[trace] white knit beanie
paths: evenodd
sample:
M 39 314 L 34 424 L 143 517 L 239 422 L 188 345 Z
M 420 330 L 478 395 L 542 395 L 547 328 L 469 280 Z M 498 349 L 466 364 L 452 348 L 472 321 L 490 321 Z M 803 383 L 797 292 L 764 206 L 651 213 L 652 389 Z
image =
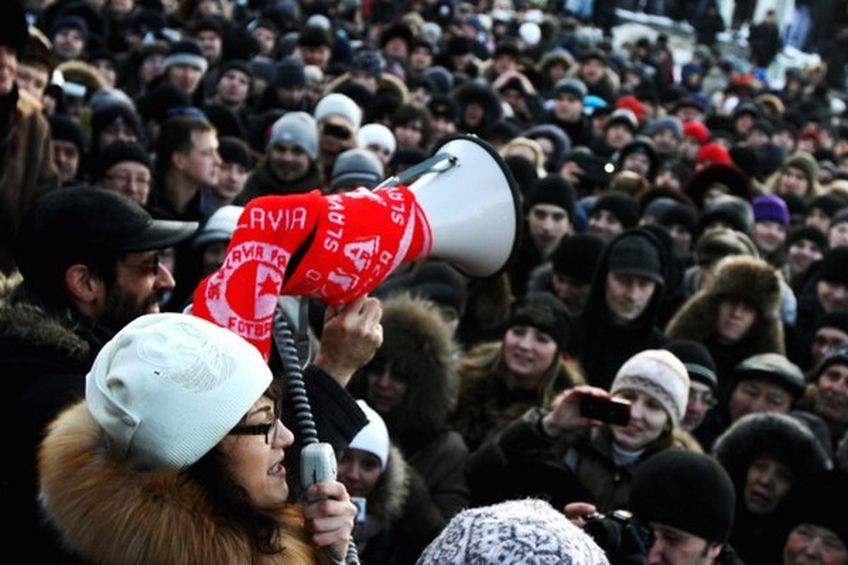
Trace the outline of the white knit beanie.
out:
M 183 469 L 191 465 L 216 446 L 243 417 L 272 381 L 271 372 L 256 348 L 235 334 L 200 318 L 183 314 L 147 314 L 130 323 L 102 348 L 86 378 L 86 399 L 89 411 L 110 438 L 114 455 L 139 468 L 170 468 Z
M 390 129 L 382 124 L 374 123 L 370 123 L 361 127 L 357 134 L 358 146 L 364 149 L 371 145 L 377 145 L 388 150 L 391 156 L 395 153 L 396 147 L 396 140 L 394 135 Z
M 357 403 L 368 419 L 369 423 L 363 428 L 360 431 L 349 444 L 347 448 L 361 450 L 373 454 L 380 460 L 382 470 L 385 470 L 387 464 L 390 444 L 389 435 L 385 424 L 381 416 L 374 410 L 363 400 L 357 400 Z
M 326 117 L 332 115 L 338 115 L 348 120 L 354 130 L 358 130 L 362 117 L 362 109 L 350 98 L 344 94 L 336 93 L 330 93 L 322 98 L 316 106 L 313 113 L 315 120 L 319 122 Z
M 687 369 L 675 355 L 665 350 L 645 350 L 633 356 L 623 364 L 616 375 L 610 390 L 612 394 L 625 389 L 643 392 L 658 401 L 668 414 L 674 426 L 678 426 L 686 411 L 689 391 L 689 378 Z

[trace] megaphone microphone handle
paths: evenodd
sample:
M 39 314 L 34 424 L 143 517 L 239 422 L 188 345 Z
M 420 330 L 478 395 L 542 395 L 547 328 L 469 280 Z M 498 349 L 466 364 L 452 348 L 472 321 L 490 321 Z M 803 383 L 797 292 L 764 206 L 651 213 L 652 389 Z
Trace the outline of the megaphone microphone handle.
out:
M 440 173 L 448 170 L 457 165 L 459 161 L 457 157 L 448 153 L 439 153 L 416 165 L 407 169 L 398 175 L 393 176 L 386 179 L 374 188 L 376 189 L 400 185 L 408 186 L 412 181 L 425 174 L 432 172 Z M 444 162 L 448 162 L 446 166 L 436 168 Z

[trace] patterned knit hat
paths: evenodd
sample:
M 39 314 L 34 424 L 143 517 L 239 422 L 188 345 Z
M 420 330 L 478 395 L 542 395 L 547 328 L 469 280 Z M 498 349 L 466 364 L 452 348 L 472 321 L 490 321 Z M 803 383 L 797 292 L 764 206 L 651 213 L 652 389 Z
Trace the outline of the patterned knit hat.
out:
M 419 565 L 437 564 L 441 565 L 473 563 L 479 565 L 510 563 L 556 564 L 565 563 L 577 563 L 585 565 L 608 564 L 606 555 L 587 534 L 572 524 L 545 501 L 530 499 L 505 502 L 491 506 L 467 510 L 454 517 L 442 533 L 431 543 L 418 560 Z
M 688 401 L 689 381 L 688 371 L 681 361 L 671 352 L 664 350 L 644 350 L 627 360 L 617 373 L 610 390 L 612 394 L 625 389 L 643 392 L 658 401 L 668 414 L 674 427 L 678 426 L 685 413 Z

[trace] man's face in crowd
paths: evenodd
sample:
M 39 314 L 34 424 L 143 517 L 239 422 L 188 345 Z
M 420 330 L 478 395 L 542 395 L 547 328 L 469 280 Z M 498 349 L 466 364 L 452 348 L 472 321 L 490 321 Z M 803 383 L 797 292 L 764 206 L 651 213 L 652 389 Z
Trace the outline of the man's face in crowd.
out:
M 195 91 L 199 84 L 203 73 L 200 68 L 186 64 L 174 64 L 168 70 L 168 80 L 188 95 L 192 95 Z
M 283 182 L 293 182 L 302 178 L 307 174 L 310 164 L 310 160 L 308 154 L 299 146 L 283 142 L 279 142 L 272 146 L 269 153 L 269 166 L 274 177 Z
M 230 69 L 221 76 L 217 88 L 217 92 L 218 96 L 225 105 L 236 106 L 246 103 L 250 84 L 250 77 L 235 69 Z
M 554 103 L 554 113 L 558 120 L 565 122 L 575 122 L 581 119 L 583 114 L 583 102 L 581 98 L 569 93 L 562 93 L 557 96 Z
M 804 272 L 816 261 L 822 259 L 823 255 L 819 247 L 813 242 L 807 239 L 801 239 L 794 242 L 789 246 L 787 259 L 790 269 L 793 273 L 800 273 Z
M 418 47 L 412 50 L 409 61 L 410 70 L 414 73 L 420 73 L 432 65 L 433 61 L 433 57 L 428 49 L 422 47 Z
M 755 309 L 742 301 L 722 300 L 719 305 L 716 327 L 716 332 L 720 341 L 727 344 L 737 343 L 746 336 L 756 320 L 757 314 Z
M 637 319 L 646 309 L 656 289 L 657 283 L 653 280 L 643 276 L 617 273 L 608 273 L 606 277 L 605 296 L 607 305 L 615 323 L 622 326 Z
M 819 300 L 825 312 L 828 313 L 840 310 L 848 309 L 848 285 L 839 282 L 820 280 L 817 285 L 817 293 Z
M 218 142 L 216 133 L 212 131 L 195 131 L 191 133 L 192 147 L 188 153 L 181 154 L 177 161 L 177 166 L 187 180 L 198 185 L 211 187 L 216 185 L 219 177 L 221 161 L 218 151 Z
M 705 539 L 676 528 L 657 523 L 651 522 L 651 526 L 655 540 L 648 553 L 648 565 L 712 565 L 722 549 L 722 545 L 709 542 Z
M 210 30 L 200 30 L 195 37 L 199 45 L 204 56 L 210 63 L 218 59 L 222 51 L 222 38 L 217 32 Z
M 818 229 L 823 233 L 827 233 L 830 227 L 831 222 L 831 218 L 825 211 L 818 207 L 809 209 L 805 217 L 804 225 L 808 227 L 814 227 Z
M 595 210 L 591 216 L 589 222 L 589 232 L 594 235 L 605 241 L 609 241 L 616 235 L 624 230 L 624 226 L 618 218 L 608 210 Z
M 324 69 L 329 61 L 332 52 L 328 46 L 311 47 L 303 46 L 299 46 L 297 49 L 305 65 L 313 65 L 318 67 Z
M 340 116 L 335 115 L 331 115 L 323 119 L 319 125 L 319 138 L 322 151 L 331 155 L 336 155 L 347 149 L 355 147 L 356 143 L 355 134 L 351 123 L 346 119 Z
M 479 126 L 483 121 L 485 114 L 484 108 L 478 103 L 471 102 L 467 105 L 464 112 L 464 120 L 467 125 L 473 127 Z
M 804 198 L 809 190 L 809 185 L 807 178 L 802 170 L 796 167 L 789 166 L 785 168 L 781 174 L 778 190 L 778 194 L 792 193 Z
M 662 155 L 670 156 L 677 153 L 680 142 L 673 130 L 666 128 L 653 135 L 651 139 L 652 139 L 656 147 L 657 152 Z
M 680 143 L 678 156 L 681 160 L 689 162 L 694 162 L 701 147 L 700 143 L 697 140 L 690 136 L 685 136 Z
M 828 232 L 829 246 L 832 248 L 848 246 L 848 222 L 841 221 L 836 224 L 832 224 Z
M 657 175 L 654 183 L 656 188 L 661 188 L 678 192 L 682 191 L 682 185 L 681 180 L 675 173 L 668 169 L 662 169 Z
M 728 406 L 731 422 L 735 422 L 740 418 L 748 414 L 765 412 L 788 413 L 792 405 L 792 397 L 790 393 L 780 386 L 767 381 L 756 379 L 747 379 L 739 382 L 733 390 Z
M 528 214 L 529 231 L 534 243 L 544 256 L 548 255 L 571 229 L 570 220 L 567 211 L 558 206 L 550 204 L 536 204 L 530 210 Z
M 71 28 L 64 28 L 57 31 L 53 39 L 54 50 L 60 58 L 66 60 L 80 58 L 84 48 L 85 44 L 83 36 L 78 30 Z
M 0 96 L 10 93 L 15 85 L 16 73 L 18 65 L 16 52 L 8 46 L 0 45 Z
M 588 84 L 593 84 L 603 77 L 606 67 L 604 63 L 597 59 L 589 59 L 581 65 L 580 74 L 583 81 Z
M 75 178 L 79 169 L 80 155 L 78 148 L 74 143 L 68 141 L 55 139 L 53 142 L 53 158 L 58 171 L 60 183 L 65 183 Z
M 818 364 L 821 360 L 837 348 L 848 345 L 848 334 L 840 329 L 829 326 L 825 326 L 818 329 L 814 336 L 812 346 L 812 355 L 814 364 Z
M 791 469 L 781 462 L 769 456 L 761 456 L 754 459 L 746 473 L 746 481 L 743 493 L 743 502 L 750 513 L 757 515 L 767 515 L 772 513 L 791 488 L 795 479 Z
M 651 162 L 649 156 L 643 152 L 637 151 L 627 155 L 622 164 L 622 171 L 631 171 L 643 177 L 647 178 L 650 170 Z
M 633 133 L 629 127 L 620 123 L 614 123 L 608 126 L 605 135 L 605 141 L 608 146 L 613 149 L 619 150 L 632 141 L 633 137 Z
M 685 430 L 691 432 L 698 428 L 704 420 L 708 412 L 715 406 L 717 402 L 709 386 L 700 382 L 692 380 L 690 383 L 689 393 L 686 412 L 681 425 Z
M 783 555 L 784 565 L 805 565 L 813 563 L 820 565 L 845 565 L 848 561 L 848 549 L 840 538 L 830 529 L 805 523 L 798 526 L 791 531 L 786 542 Z
M 408 58 L 408 46 L 405 40 L 398 37 L 394 37 L 387 42 L 383 49 L 386 56 L 395 58 L 404 61 Z
M 789 130 L 781 130 L 775 132 L 772 137 L 771 141 L 784 150 L 784 155 L 789 155 L 793 153 L 795 148 L 796 142 L 795 138 Z
M 276 43 L 276 34 L 271 30 L 265 27 L 257 27 L 251 32 L 253 36 L 259 44 L 261 54 L 265 55 L 269 55 L 272 53 Z
M 47 70 L 39 66 L 34 66 L 24 63 L 19 62 L 17 66 L 16 81 L 19 89 L 27 92 L 41 102 L 43 99 L 44 91 L 48 83 L 49 76 Z
M 703 112 L 699 109 L 693 106 L 681 106 L 673 115 L 678 118 L 681 122 L 685 123 L 692 120 L 702 121 L 703 116 Z
M 131 161 L 118 162 L 110 168 L 100 183 L 105 188 L 125 195 L 142 205 L 147 204 L 151 183 L 151 172 L 145 164 Z
M 137 137 L 133 128 L 123 122 L 119 121 L 106 126 L 100 133 L 98 137 L 98 147 L 102 149 L 117 141 L 137 141 Z
M 834 423 L 841 429 L 848 425 L 848 365 L 835 363 L 822 372 L 816 382 L 815 407 L 815 412 L 829 423 Z
M 243 190 L 248 176 L 248 171 L 241 164 L 234 162 L 223 162 L 220 168 L 219 181 L 214 190 L 216 195 L 228 202 L 232 202 Z
M 569 276 L 554 272 L 552 276 L 552 284 L 555 294 L 573 316 L 578 313 L 584 308 L 589 296 L 591 285 L 577 280 Z
M 431 125 L 434 139 L 438 139 L 451 134 L 456 133 L 457 129 L 455 123 L 447 118 L 438 116 L 433 118 Z
M 174 288 L 175 282 L 171 273 L 159 260 L 159 251 L 131 252 L 117 263 L 117 278 L 111 288 L 104 290 L 103 302 L 97 320 L 107 328 L 117 331 L 139 316 L 146 314 L 159 312 L 159 301 L 164 293 Z

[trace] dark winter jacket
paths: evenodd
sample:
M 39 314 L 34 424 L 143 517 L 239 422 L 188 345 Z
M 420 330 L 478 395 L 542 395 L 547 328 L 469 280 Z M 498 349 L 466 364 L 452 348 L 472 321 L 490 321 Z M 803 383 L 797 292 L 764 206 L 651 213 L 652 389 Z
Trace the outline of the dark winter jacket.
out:
M 239 204 L 245 204 L 254 198 L 261 196 L 299 194 L 308 192 L 317 188 L 320 189 L 324 186 L 319 168 L 315 162 L 311 163 L 306 175 L 302 178 L 291 182 L 284 182 L 275 178 L 271 172 L 266 157 L 257 166 L 247 180 L 244 191 L 238 198 Z
M 569 345 L 570 353 L 577 357 L 589 384 L 608 389 L 617 371 L 626 360 L 642 350 L 659 348 L 668 341 L 661 331 L 655 327 L 661 304 L 663 286 L 658 284 L 650 301 L 641 315 L 636 320 L 620 326 L 614 323 L 605 298 L 606 277 L 609 271 L 609 251 L 619 240 L 629 237 L 642 237 L 656 248 L 661 258 L 663 272 L 668 271 L 668 259 L 665 248 L 655 236 L 646 230 L 639 229 L 624 231 L 606 245 L 598 263 L 593 279 L 590 295 L 586 306 L 577 322 L 574 335 Z

